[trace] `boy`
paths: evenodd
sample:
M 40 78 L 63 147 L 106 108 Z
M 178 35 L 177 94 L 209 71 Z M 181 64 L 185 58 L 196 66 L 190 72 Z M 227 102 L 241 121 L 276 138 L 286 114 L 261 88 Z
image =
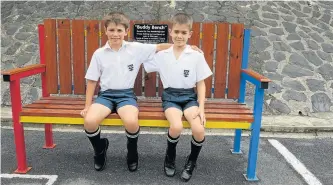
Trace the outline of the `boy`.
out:
M 100 138 L 100 134 L 101 130 L 99 125 L 110 113 L 117 112 L 124 124 L 127 138 L 127 164 L 129 171 L 136 171 L 138 166 L 138 157 L 137 144 L 140 128 L 138 122 L 138 107 L 133 89 L 136 77 L 142 63 L 151 55 L 158 51 L 169 48 L 172 44 L 143 44 L 136 42 L 125 42 L 123 38 L 127 35 L 129 27 L 129 19 L 122 13 L 109 13 L 105 18 L 105 33 L 108 38 L 108 42 L 102 47 L 96 50 L 93 55 L 85 77 L 87 81 L 86 98 L 85 109 L 80 112 L 84 119 L 84 129 L 94 149 L 94 168 L 98 171 L 103 170 L 106 164 L 106 154 L 109 144 L 108 138 Z M 101 89 L 96 100 L 92 104 L 92 100 L 98 79 L 100 80 Z
M 164 165 L 164 170 L 166 175 L 171 177 L 175 175 L 175 169 L 176 147 L 183 127 L 182 122 L 182 118 L 183 114 L 191 126 L 192 131 L 191 152 L 187 158 L 184 169 L 180 177 L 185 181 L 191 180 L 190 179 L 203 143 L 205 139 L 204 133 L 205 117 L 204 111 L 205 95 L 205 86 L 204 79 L 213 74 L 206 62 L 203 54 L 193 50 L 186 44 L 192 33 L 192 25 L 193 21 L 191 17 L 183 13 L 178 13 L 171 18 L 172 28 L 170 34 L 174 43 L 171 48 L 159 52 L 152 57 L 150 62 L 144 64 L 146 72 L 158 71 L 160 75 L 164 90 L 162 95 L 163 107 L 166 117 L 170 124 L 167 139 L 167 147 Z M 194 88 L 196 85 L 198 94 L 195 93 Z

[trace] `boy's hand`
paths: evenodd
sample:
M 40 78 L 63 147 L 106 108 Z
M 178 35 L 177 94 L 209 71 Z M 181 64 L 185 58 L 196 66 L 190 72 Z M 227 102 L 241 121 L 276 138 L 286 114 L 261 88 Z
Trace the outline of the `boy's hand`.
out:
M 191 45 L 191 47 L 192 49 L 201 53 L 203 53 L 203 51 L 195 45 Z
M 84 116 L 85 118 L 85 116 L 87 112 L 89 107 L 85 108 L 80 112 L 80 114 L 83 118 Z
M 205 115 L 204 108 L 200 107 L 197 109 L 197 111 L 193 118 L 194 119 L 199 116 L 200 117 L 200 121 L 203 126 L 207 125 L 206 124 L 206 120 Z

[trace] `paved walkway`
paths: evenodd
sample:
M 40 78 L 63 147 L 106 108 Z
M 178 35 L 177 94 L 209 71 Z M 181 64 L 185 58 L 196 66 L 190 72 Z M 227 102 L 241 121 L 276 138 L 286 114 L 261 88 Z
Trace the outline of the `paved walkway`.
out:
M 132 173 L 127 170 L 125 161 L 126 153 L 126 138 L 124 134 L 102 133 L 102 137 L 107 137 L 110 142 L 107 165 L 104 171 L 98 172 L 93 169 L 93 152 L 88 140 L 83 132 L 54 132 L 54 140 L 57 145 L 54 149 L 42 149 L 44 134 L 43 130 L 25 130 L 25 137 L 28 165 L 33 168 L 25 176 L 12 174 L 16 167 L 15 152 L 13 137 L 13 130 L 1 128 L 1 135 L 1 177 L 2 184 L 7 185 L 23 184 L 28 185 L 91 185 L 114 184 L 124 185 L 134 184 L 139 185 L 148 184 L 156 185 L 177 184 L 194 184 L 249 185 L 253 184 L 260 185 L 329 185 L 333 180 L 333 167 L 332 149 L 333 137 L 292 138 L 262 137 L 260 143 L 260 147 L 258 155 L 257 172 L 259 182 L 253 183 L 247 182 L 243 176 L 246 171 L 249 143 L 249 137 L 242 137 L 242 155 L 232 155 L 229 150 L 233 143 L 233 138 L 221 135 L 217 136 L 208 135 L 200 156 L 196 170 L 190 182 L 184 183 L 179 178 L 186 157 L 190 151 L 190 135 L 182 135 L 178 145 L 176 163 L 177 173 L 175 177 L 171 178 L 166 177 L 163 172 L 163 160 L 166 144 L 166 134 L 141 134 L 139 140 L 139 168 L 137 172 Z M 303 136 L 303 132 L 296 135 Z

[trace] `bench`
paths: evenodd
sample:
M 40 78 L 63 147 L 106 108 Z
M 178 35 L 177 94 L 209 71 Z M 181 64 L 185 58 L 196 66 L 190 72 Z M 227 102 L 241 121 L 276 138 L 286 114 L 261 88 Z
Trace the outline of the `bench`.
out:
M 52 133 L 52 124 L 83 124 L 83 119 L 80 115 L 80 111 L 84 108 L 84 98 L 86 83 L 84 78 L 86 70 L 93 52 L 107 41 L 103 28 L 103 21 L 94 20 L 45 19 L 43 23 L 38 25 L 39 43 L 40 64 L 29 65 L 19 68 L 2 71 L 3 80 L 10 83 L 10 90 L 12 110 L 12 116 L 16 150 L 17 168 L 14 173 L 26 173 L 32 168 L 27 166 L 23 123 L 45 124 L 45 143 L 44 148 L 55 148 Z M 252 181 L 258 180 L 256 173 L 257 156 L 259 144 L 263 102 L 264 98 L 264 90 L 268 88 L 269 79 L 247 68 L 248 64 L 250 40 L 250 29 L 245 29 L 243 24 L 233 23 L 195 22 L 193 26 L 194 33 L 189 41 L 190 45 L 196 45 L 201 48 L 210 67 L 215 70 L 214 75 L 206 80 L 206 115 L 207 121 L 206 128 L 220 128 L 235 129 L 234 146 L 231 150 L 233 154 L 241 154 L 241 136 L 242 130 L 251 130 L 250 144 L 249 149 L 247 171 L 244 175 L 247 180 Z M 146 74 L 141 67 L 135 83 L 134 90 L 139 99 L 139 126 L 156 127 L 169 127 L 168 123 L 162 111 L 160 96 L 163 88 L 157 73 Z M 20 79 L 41 73 L 42 91 L 42 97 L 29 105 L 21 105 L 20 84 Z M 247 81 L 255 85 L 254 108 L 252 109 L 245 104 L 245 90 Z M 102 125 L 117 126 L 123 125 L 118 115 L 112 113 L 103 121 Z M 131 28 L 137 23 L 157 23 L 170 24 L 166 21 L 154 22 L 131 21 Z M 125 40 L 133 40 L 132 29 Z M 189 127 L 188 123 L 184 120 L 184 128 Z M 213 47 L 216 41 L 216 48 Z

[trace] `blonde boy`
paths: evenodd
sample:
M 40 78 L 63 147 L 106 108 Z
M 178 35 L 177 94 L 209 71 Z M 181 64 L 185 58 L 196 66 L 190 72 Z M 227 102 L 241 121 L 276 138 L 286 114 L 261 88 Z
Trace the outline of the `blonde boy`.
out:
M 164 165 L 164 170 L 166 175 L 171 177 L 175 175 L 175 170 L 176 146 L 183 128 L 182 121 L 183 114 L 190 124 L 192 132 L 191 152 L 187 158 L 180 178 L 187 182 L 191 177 L 196 164 L 197 159 L 205 139 L 205 133 L 204 129 L 205 121 L 204 107 L 205 101 L 205 84 L 204 80 L 213 73 L 206 62 L 203 54 L 192 49 L 186 44 L 192 33 L 192 25 L 193 21 L 191 17 L 183 13 L 178 13 L 171 18 L 172 28 L 170 32 L 174 45 L 168 49 L 159 52 L 150 58 L 151 60 L 144 65 L 147 72 L 159 71 L 164 90 L 162 95 L 163 107 L 166 117 L 170 124 L 167 139 L 167 147 Z M 195 86 L 197 89 L 197 93 L 195 93 Z

